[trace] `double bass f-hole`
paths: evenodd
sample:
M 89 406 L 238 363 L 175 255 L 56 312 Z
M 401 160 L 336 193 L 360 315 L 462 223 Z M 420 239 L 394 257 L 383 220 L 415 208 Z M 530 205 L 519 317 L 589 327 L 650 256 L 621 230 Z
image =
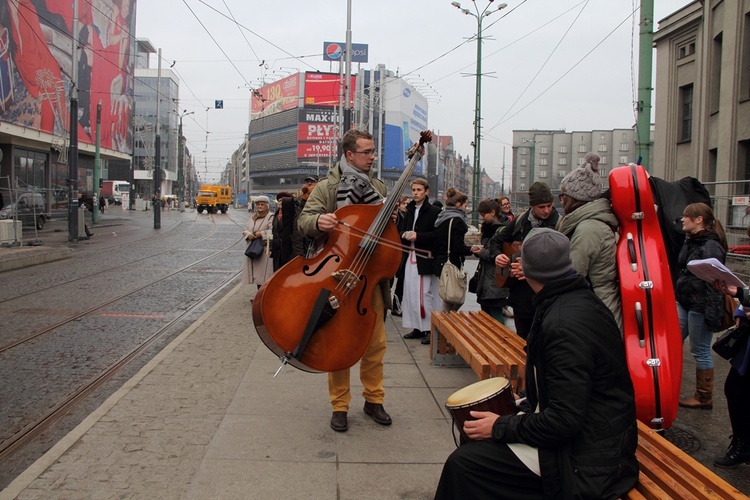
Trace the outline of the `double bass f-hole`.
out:
M 302 273 L 306 276 L 314 276 L 320 272 L 328 263 L 329 261 L 334 260 L 336 264 L 341 261 L 341 257 L 336 254 L 332 254 L 320 262 L 318 266 L 311 270 L 310 266 L 304 265 L 302 269 Z

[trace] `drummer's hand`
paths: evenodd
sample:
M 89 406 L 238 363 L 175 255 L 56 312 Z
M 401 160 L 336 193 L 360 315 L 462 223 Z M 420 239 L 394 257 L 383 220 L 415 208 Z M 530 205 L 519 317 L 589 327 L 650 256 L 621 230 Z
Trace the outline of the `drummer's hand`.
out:
M 318 217 L 317 226 L 320 231 L 327 232 L 331 231 L 337 226 L 338 220 L 334 213 L 325 213 L 327 214 L 322 214 Z
M 516 262 L 511 263 L 511 268 L 510 275 L 520 280 L 525 280 L 525 276 L 523 270 L 519 257 Z
M 477 420 L 466 420 L 464 423 L 463 429 L 465 433 L 470 439 L 475 440 L 488 439 L 492 437 L 492 428 L 499 415 L 492 412 L 474 411 L 470 411 L 470 416 Z
M 496 256 L 495 260 L 495 264 L 497 267 L 504 268 L 508 266 L 510 262 L 510 260 L 508 256 L 504 254 L 500 254 Z

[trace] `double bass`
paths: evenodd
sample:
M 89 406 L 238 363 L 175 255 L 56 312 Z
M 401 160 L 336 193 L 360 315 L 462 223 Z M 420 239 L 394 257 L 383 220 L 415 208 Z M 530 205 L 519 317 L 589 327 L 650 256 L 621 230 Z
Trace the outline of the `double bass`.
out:
M 400 264 L 402 247 L 399 233 L 391 218 L 401 194 L 408 185 L 414 169 L 424 154 L 424 144 L 432 140 L 431 132 L 421 132 L 420 141 L 409 150 L 410 161 L 389 195 L 382 204 L 370 205 L 359 204 L 342 207 L 334 212 L 339 222 L 337 229 L 328 233 L 325 247 L 311 258 L 296 257 L 274 273 L 258 291 L 253 302 L 253 321 L 259 337 L 270 350 L 280 357 L 281 368 L 287 364 L 307 372 L 330 372 L 349 368 L 360 360 L 370 342 L 377 315 L 372 307 L 373 293 L 378 293 L 378 283 L 394 276 Z

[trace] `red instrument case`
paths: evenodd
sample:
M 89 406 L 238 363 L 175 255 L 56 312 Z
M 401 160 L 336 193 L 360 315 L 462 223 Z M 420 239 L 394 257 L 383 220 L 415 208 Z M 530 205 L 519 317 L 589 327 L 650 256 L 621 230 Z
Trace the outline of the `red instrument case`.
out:
M 609 174 L 612 208 L 619 221 L 619 238 L 617 246 L 617 261 L 621 292 L 625 348 L 628 366 L 634 386 L 637 418 L 653 428 L 670 428 L 677 415 L 682 369 L 683 349 L 674 293 L 664 242 L 657 217 L 648 175 L 642 166 L 631 165 L 613 169 Z

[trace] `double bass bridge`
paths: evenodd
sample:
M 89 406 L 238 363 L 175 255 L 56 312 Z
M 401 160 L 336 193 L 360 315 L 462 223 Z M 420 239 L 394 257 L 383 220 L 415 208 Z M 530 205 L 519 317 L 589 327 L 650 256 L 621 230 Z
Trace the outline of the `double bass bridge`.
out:
M 347 293 L 352 291 L 359 283 L 360 281 L 358 277 L 355 273 L 348 269 L 343 269 L 332 273 L 332 277 L 337 280 L 340 284 L 342 286 L 346 289 Z

